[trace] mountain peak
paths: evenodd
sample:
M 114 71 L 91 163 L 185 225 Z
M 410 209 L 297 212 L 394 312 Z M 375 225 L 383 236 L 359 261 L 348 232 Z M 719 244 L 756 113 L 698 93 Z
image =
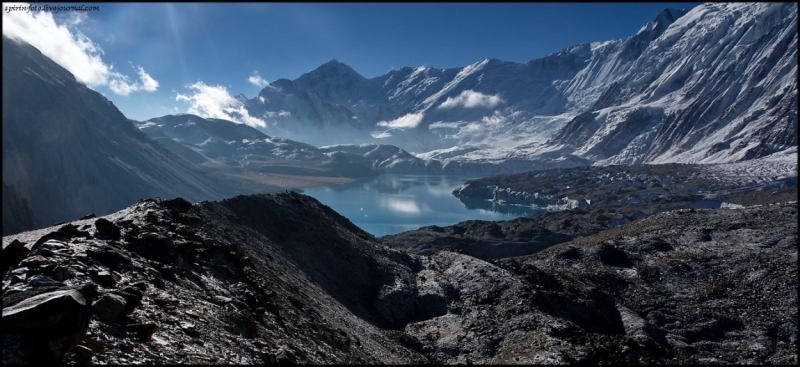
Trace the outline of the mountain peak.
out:
M 349 103 L 354 97 L 360 87 L 367 79 L 356 72 L 349 66 L 335 59 L 333 59 L 310 72 L 304 74 L 292 82 L 296 90 L 311 93 L 317 93 L 321 98 L 338 104 Z
M 298 81 L 307 76 L 317 78 L 317 77 L 332 78 L 338 77 L 355 79 L 360 80 L 364 80 L 365 78 L 359 74 L 348 65 L 335 59 L 332 59 L 310 72 L 302 75 L 298 80 Z
M 679 9 L 666 8 L 660 12 L 654 20 L 654 21 L 650 23 L 655 31 L 655 33 L 659 35 L 678 19 L 687 13 L 688 11 L 684 9 Z
M 660 12 L 654 21 L 656 22 L 663 23 L 667 26 L 675 21 L 679 18 L 686 14 L 688 11 L 684 9 L 678 9 L 666 8 Z
M 339 66 L 350 67 L 348 66 L 342 62 L 336 59 L 331 59 L 331 60 L 322 65 L 323 66 L 332 66 L 341 67 Z

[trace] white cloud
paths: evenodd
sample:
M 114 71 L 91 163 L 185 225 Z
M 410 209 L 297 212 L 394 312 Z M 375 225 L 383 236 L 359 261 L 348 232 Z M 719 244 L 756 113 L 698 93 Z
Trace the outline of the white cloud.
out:
M 466 90 L 456 97 L 448 97 L 447 100 L 437 107 L 440 109 L 447 109 L 460 106 L 465 108 L 484 107 L 492 108 L 504 101 L 497 95 L 486 95 L 482 93 L 471 90 Z
M 223 119 L 245 124 L 252 127 L 266 127 L 265 122 L 258 118 L 250 116 L 243 103 L 230 95 L 225 87 L 221 86 L 209 86 L 201 81 L 186 86 L 186 88 L 193 90 L 193 94 L 189 95 L 177 94 L 176 101 L 181 101 L 191 104 L 186 113 L 198 115 L 202 117 Z
M 370 133 L 371 136 L 376 139 L 382 139 L 391 137 L 393 136 L 388 130 L 386 131 L 382 131 L 384 132 L 377 131 Z
M 253 75 L 249 76 L 247 80 L 252 84 L 261 88 L 263 88 L 270 84 L 269 83 L 269 82 L 261 77 L 258 72 L 259 71 L 255 71 Z
M 424 116 L 424 112 L 418 112 L 416 113 L 410 113 L 391 121 L 381 121 L 376 124 L 379 126 L 390 128 L 413 128 L 417 126 L 422 120 Z
M 507 121 L 507 117 L 506 117 L 499 112 L 499 111 L 495 110 L 493 115 L 491 116 L 484 116 L 481 121 L 488 125 L 497 126 L 503 124 Z
M 461 121 L 455 122 L 450 122 L 438 121 L 429 125 L 429 129 L 438 129 L 443 128 L 456 129 L 460 127 L 465 122 Z
M 80 81 L 93 88 L 101 86 L 107 87 L 116 94 L 126 96 L 135 91 L 155 91 L 158 87 L 158 82 L 151 77 L 140 67 L 134 67 L 139 75 L 140 82 L 132 82 L 129 77 L 113 69 L 113 65 L 107 65 L 102 59 L 103 50 L 85 35 L 75 29 L 87 16 L 85 13 L 76 12 L 62 24 L 57 24 L 51 12 L 41 11 L 4 11 L 2 18 L 2 34 L 12 39 L 25 41 L 38 49 L 43 54 L 69 71 Z M 27 7 L 29 4 L 15 4 Z M 8 7 L 13 4 L 3 4 Z
M 142 90 L 150 92 L 156 91 L 159 85 L 158 81 L 154 79 L 141 67 L 135 67 L 139 75 L 142 86 Z

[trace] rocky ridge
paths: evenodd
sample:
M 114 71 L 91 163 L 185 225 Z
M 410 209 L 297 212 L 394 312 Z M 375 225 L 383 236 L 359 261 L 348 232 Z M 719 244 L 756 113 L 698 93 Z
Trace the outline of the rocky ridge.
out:
M 729 209 L 681 210 L 656 215 L 522 257 L 488 261 L 458 252 L 440 251 L 430 255 L 416 255 L 393 249 L 310 197 L 294 193 L 272 195 L 239 196 L 218 202 L 190 203 L 182 199 L 147 199 L 116 213 L 3 238 L 3 363 L 34 363 L 57 360 L 70 364 L 141 363 L 169 364 L 178 363 L 490 363 L 797 363 L 797 202 Z
M 679 164 L 632 166 L 600 166 L 557 169 L 488 177 L 466 182 L 452 192 L 467 207 L 498 211 L 498 205 L 514 205 L 537 208 L 543 211 L 528 216 L 507 221 L 492 222 L 475 220 L 444 227 L 433 226 L 382 237 L 393 246 L 417 253 L 430 254 L 444 249 L 461 251 L 481 259 L 502 258 L 531 254 L 559 243 L 594 234 L 659 213 L 683 209 L 735 208 L 745 206 L 769 204 L 797 200 L 797 161 L 771 161 L 755 160 L 747 164 L 731 165 L 693 165 Z

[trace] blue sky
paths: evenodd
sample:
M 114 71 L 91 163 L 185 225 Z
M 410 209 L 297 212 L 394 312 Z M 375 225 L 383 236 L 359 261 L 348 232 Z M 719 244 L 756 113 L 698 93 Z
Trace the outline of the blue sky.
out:
M 168 114 L 188 111 L 205 98 L 225 99 L 242 92 L 250 99 L 259 92 L 262 84 L 281 78 L 294 79 L 332 59 L 343 62 L 365 77 L 372 78 L 399 67 L 424 65 L 439 68 L 463 67 L 486 58 L 523 62 L 542 57 L 575 44 L 625 38 L 634 34 L 666 7 L 690 9 L 700 3 L 387 3 L 362 4 L 334 3 L 201 4 L 57 4 L 97 6 L 93 11 L 9 11 L 4 2 L 3 35 L 25 39 L 111 100 L 129 118 L 143 120 Z

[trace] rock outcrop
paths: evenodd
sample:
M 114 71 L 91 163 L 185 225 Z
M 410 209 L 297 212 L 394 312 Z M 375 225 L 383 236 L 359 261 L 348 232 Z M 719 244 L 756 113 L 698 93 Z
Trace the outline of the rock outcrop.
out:
M 745 206 L 769 204 L 795 200 L 798 196 L 796 162 L 771 162 L 755 160 L 746 164 L 732 165 L 695 165 L 675 164 L 665 165 L 586 167 L 547 170 L 508 175 L 500 175 L 469 181 L 452 192 L 465 206 L 487 210 L 498 210 L 509 204 L 530 207 L 541 211 L 528 216 L 506 221 L 495 222 L 472 220 L 445 227 L 430 226 L 382 237 L 391 246 L 415 253 L 430 254 L 442 250 L 460 251 L 482 259 L 495 259 L 532 254 L 554 245 L 597 233 L 659 213 L 683 209 L 735 208 Z

